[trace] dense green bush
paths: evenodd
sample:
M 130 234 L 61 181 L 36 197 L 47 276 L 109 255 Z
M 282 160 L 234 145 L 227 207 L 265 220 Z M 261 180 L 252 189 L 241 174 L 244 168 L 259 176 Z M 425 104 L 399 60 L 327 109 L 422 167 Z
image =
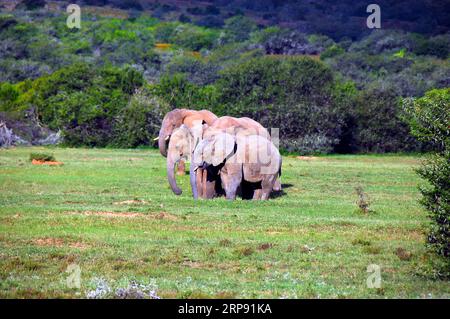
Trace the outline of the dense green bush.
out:
M 173 43 L 191 50 L 195 51 L 199 51 L 202 49 L 211 49 L 213 46 L 219 34 L 215 31 L 210 29 L 206 29 L 199 27 L 192 27 L 188 25 L 180 25 L 177 29 L 172 39 Z
M 381 88 L 377 87 L 363 91 L 358 97 L 354 114 L 353 113 L 355 126 L 353 129 L 354 134 L 353 149 L 364 152 L 376 152 L 378 153 L 402 151 L 418 151 L 421 147 L 417 140 L 413 138 L 409 132 L 408 126 L 401 118 L 401 112 L 400 99 L 394 90 L 387 88 Z
M 163 76 L 159 83 L 152 85 L 152 92 L 156 95 L 163 99 L 173 108 L 207 109 L 212 110 L 217 103 L 217 97 L 218 95 L 216 87 L 212 85 L 203 86 L 199 86 L 191 82 L 189 82 L 183 74 L 175 74 L 171 76 Z
M 257 31 L 257 27 L 254 21 L 242 15 L 237 15 L 225 20 L 224 33 L 222 39 L 222 43 L 239 42 L 245 41 L 249 39 L 252 32 Z
M 418 40 L 414 48 L 414 53 L 422 55 L 429 55 L 436 56 L 442 59 L 448 58 L 450 53 L 450 33 L 445 35 L 440 35 L 429 39 L 421 38 Z
M 343 48 L 338 45 L 333 45 L 329 47 L 320 55 L 320 58 L 323 60 L 327 58 L 333 57 L 344 53 L 345 52 Z
M 218 70 L 219 68 L 216 64 L 208 62 L 203 59 L 190 55 L 181 55 L 173 58 L 171 62 L 167 64 L 165 72 L 168 75 L 172 75 L 180 73 L 185 75 L 188 80 L 193 83 L 199 85 L 203 85 L 212 84 L 218 77 Z
M 117 116 L 114 123 L 114 139 L 112 144 L 121 147 L 136 147 L 142 145 L 152 145 L 154 137 L 158 136 L 160 127 L 165 114 L 171 110 L 168 104 L 163 100 L 153 95 L 148 88 L 143 88 L 136 91 L 126 107 L 121 110 Z
M 450 89 L 445 89 L 428 91 L 423 98 L 405 100 L 404 107 L 406 114 L 406 118 L 409 122 L 411 126 L 412 132 L 419 139 L 431 144 L 433 147 L 434 153 L 430 157 L 418 171 L 419 175 L 423 177 L 428 183 L 420 188 L 423 196 L 422 203 L 429 213 L 432 221 L 428 236 L 428 241 L 438 254 L 446 258 L 447 264 L 447 269 L 444 269 L 446 277 L 450 275 L 450 163 Z
M 46 1 L 44 0 L 23 0 L 20 2 L 20 6 L 22 6 L 28 10 L 32 10 L 42 8 L 46 5 Z
M 97 68 L 93 65 L 85 64 L 76 64 L 69 67 L 62 69 L 47 77 L 37 80 L 34 86 L 34 94 L 31 102 L 37 106 L 36 112 L 40 120 L 54 130 L 61 129 L 66 143 L 72 145 L 105 146 L 111 143 L 111 134 L 113 130 L 113 119 L 128 102 L 130 95 L 143 84 L 142 75 L 132 69 L 119 69 L 111 67 Z
M 331 92 L 335 84 L 331 70 L 322 63 L 313 59 L 304 57 L 262 57 L 253 59 L 232 67 L 223 71 L 218 82 L 219 102 L 215 112 L 219 114 L 226 114 L 236 116 L 247 116 L 259 121 L 265 126 L 280 129 L 281 145 L 290 151 L 313 152 L 330 152 L 338 142 L 341 130 L 342 117 L 333 101 Z
M 31 153 L 29 157 L 30 161 L 34 160 L 41 161 L 56 161 L 54 155 L 43 153 Z

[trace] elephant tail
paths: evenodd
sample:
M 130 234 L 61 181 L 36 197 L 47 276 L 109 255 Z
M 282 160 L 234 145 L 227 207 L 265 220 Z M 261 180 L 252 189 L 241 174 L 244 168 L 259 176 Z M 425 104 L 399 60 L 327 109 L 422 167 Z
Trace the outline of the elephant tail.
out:
M 280 164 L 278 172 L 278 176 L 281 177 L 282 173 L 282 159 L 280 155 Z

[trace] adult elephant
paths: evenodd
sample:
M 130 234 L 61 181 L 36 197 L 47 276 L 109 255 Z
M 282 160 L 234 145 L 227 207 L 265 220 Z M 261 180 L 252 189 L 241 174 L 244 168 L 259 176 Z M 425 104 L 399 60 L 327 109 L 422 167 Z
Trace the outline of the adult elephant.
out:
M 220 176 L 221 182 L 226 194 L 227 199 L 234 200 L 238 189 L 242 184 L 243 181 L 253 184 L 259 184 L 255 189 L 253 195 L 253 199 L 262 200 L 267 200 L 272 192 L 275 182 L 281 172 L 281 157 L 279 151 L 271 141 L 260 135 L 249 135 L 241 134 L 233 135 L 223 132 L 202 140 L 195 148 L 191 161 L 195 165 L 200 168 L 207 169 L 216 169 Z
M 233 136 L 240 135 L 244 136 L 255 135 L 261 136 L 270 141 L 270 135 L 267 130 L 258 122 L 246 117 L 238 118 L 227 116 L 219 117 L 211 126 L 204 126 L 203 134 L 201 139 L 204 140 L 225 132 Z M 198 199 L 199 195 L 203 198 L 210 198 L 214 196 L 217 182 L 214 176 L 218 176 L 218 171 L 213 167 L 206 168 L 198 167 L 191 159 L 190 174 L 190 181 L 194 199 Z M 199 184 L 203 185 L 200 188 L 203 191 L 199 191 Z
M 167 157 L 167 147 L 170 141 L 170 138 L 174 130 L 184 124 L 187 128 L 191 129 L 197 124 L 203 124 L 212 125 L 218 118 L 215 114 L 207 110 L 198 110 L 200 111 L 185 109 L 174 109 L 166 114 L 162 122 L 162 123 L 158 138 L 158 144 L 160 152 L 164 157 Z M 181 161 L 179 167 L 178 173 L 184 173 L 184 163 L 185 162 Z M 180 167 L 182 168 L 182 172 L 181 171 Z

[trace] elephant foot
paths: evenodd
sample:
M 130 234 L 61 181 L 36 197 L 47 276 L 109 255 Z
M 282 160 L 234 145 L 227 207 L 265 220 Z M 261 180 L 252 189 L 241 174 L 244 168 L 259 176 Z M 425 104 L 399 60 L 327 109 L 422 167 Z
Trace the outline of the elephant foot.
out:
M 273 187 L 273 191 L 274 191 L 278 192 L 282 190 L 281 182 L 280 179 L 277 179 L 274 184 Z

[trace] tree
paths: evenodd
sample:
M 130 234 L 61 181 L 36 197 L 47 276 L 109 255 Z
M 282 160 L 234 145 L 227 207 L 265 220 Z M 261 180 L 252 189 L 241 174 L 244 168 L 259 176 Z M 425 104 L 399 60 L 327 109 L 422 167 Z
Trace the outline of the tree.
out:
M 429 244 L 435 250 L 437 254 L 444 257 L 446 265 L 441 275 L 446 277 L 450 276 L 450 125 L 450 88 L 435 90 L 427 92 L 424 97 L 416 99 L 406 99 L 403 104 L 406 115 L 405 116 L 410 124 L 412 132 L 420 140 L 430 143 L 433 148 L 433 153 L 424 164 L 421 168 L 417 170 L 418 174 L 428 182 L 427 185 L 423 185 L 420 189 L 422 196 L 421 202 L 428 212 L 432 222 L 429 230 L 427 239 Z
M 116 118 L 114 125 L 114 140 L 113 144 L 117 146 L 129 148 L 130 147 L 136 147 L 142 145 L 152 145 L 152 139 L 158 135 L 162 121 L 166 113 L 171 110 L 168 104 L 160 98 L 154 95 L 146 88 L 141 88 L 132 96 L 130 102 L 121 110 Z
M 56 72 L 49 76 L 36 80 L 33 84 L 34 93 L 31 98 L 31 104 L 36 105 L 38 116 L 42 123 L 48 125 L 51 129 L 62 130 L 65 141 L 68 145 L 105 146 L 113 142 L 112 137 L 114 125 L 114 119 L 127 104 L 130 97 L 143 83 L 142 75 L 134 69 L 126 68 L 103 67 L 98 68 L 91 64 L 77 63 Z
M 33 10 L 45 7 L 46 3 L 46 1 L 44 0 L 22 0 L 21 5 L 22 5 L 28 10 Z
M 237 15 L 225 20 L 225 24 L 224 28 L 225 34 L 224 42 L 240 42 L 245 41 L 249 39 L 251 33 L 257 30 L 257 26 L 254 21 L 242 15 Z
M 394 89 L 375 87 L 364 91 L 358 97 L 355 113 L 353 114 L 355 123 L 354 132 L 355 142 L 353 149 L 364 152 L 377 152 L 381 153 L 390 152 L 419 150 L 419 143 L 410 135 L 408 126 L 401 118 L 401 111 L 400 100 Z
M 335 84 L 331 70 L 324 63 L 305 57 L 266 57 L 255 58 L 228 68 L 223 71 L 217 83 L 219 95 L 219 107 L 215 110 L 216 114 L 225 114 L 239 117 L 248 116 L 258 121 L 266 127 L 280 128 L 281 146 L 287 150 L 305 153 L 318 152 L 330 152 L 338 142 L 341 131 L 342 117 L 333 99 L 332 89 Z

